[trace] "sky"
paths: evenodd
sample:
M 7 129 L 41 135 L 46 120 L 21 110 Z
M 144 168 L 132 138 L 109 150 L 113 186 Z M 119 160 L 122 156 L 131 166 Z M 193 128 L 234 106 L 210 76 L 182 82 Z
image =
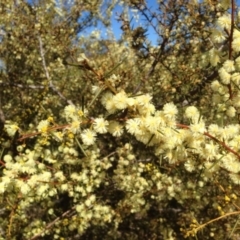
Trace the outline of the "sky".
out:
M 123 9 L 123 6 L 118 5 L 118 6 L 114 8 L 113 13 L 111 18 L 111 22 L 112 26 L 111 28 L 115 38 L 118 39 L 120 39 L 122 33 L 121 26 L 122 26 L 121 22 L 117 21 L 118 16 L 122 13 Z M 133 10 L 133 12 L 129 11 L 129 18 L 132 20 L 130 24 L 131 27 L 135 28 L 139 26 L 144 26 L 144 22 L 140 19 L 137 19 L 136 17 L 136 13 L 135 15 Z M 105 27 L 101 24 L 100 24 L 95 28 L 86 29 L 85 34 L 89 34 L 94 30 L 98 30 L 101 32 L 101 36 L 102 38 L 106 38 L 107 32 L 106 34 Z M 148 28 L 148 33 L 147 31 L 148 37 L 148 39 L 154 44 L 158 43 L 157 42 L 157 35 L 153 29 L 152 28 Z M 156 0 L 147 0 L 146 2 L 151 9 L 156 9 L 157 5 Z

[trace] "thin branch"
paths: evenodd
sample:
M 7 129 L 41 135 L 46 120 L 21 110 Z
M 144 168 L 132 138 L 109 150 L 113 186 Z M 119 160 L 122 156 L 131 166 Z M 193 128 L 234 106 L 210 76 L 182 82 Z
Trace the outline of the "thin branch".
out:
M 39 43 L 40 53 L 42 60 L 43 67 L 45 72 L 45 75 L 49 82 L 49 87 L 60 96 L 60 98 L 64 100 L 70 105 L 74 105 L 71 100 L 67 99 L 66 98 L 61 92 L 57 90 L 57 89 L 54 85 L 50 77 L 49 72 L 47 68 L 45 59 L 43 45 L 41 37 L 40 36 L 38 37 Z
M 45 231 L 49 229 L 56 223 L 61 219 L 66 216 L 70 213 L 76 211 L 72 209 L 76 208 L 74 206 L 73 208 L 65 212 L 59 217 L 58 217 L 53 221 L 48 224 L 44 229 L 44 230 L 32 237 L 30 240 L 34 240 L 41 236 Z
M 159 49 L 155 58 L 151 65 L 151 66 L 147 74 L 138 85 L 134 91 L 134 95 L 135 94 L 140 91 L 140 90 L 143 86 L 146 81 L 152 76 L 154 72 L 156 67 L 160 60 L 169 41 L 169 37 L 171 32 L 174 27 L 175 22 L 178 20 L 179 16 L 176 14 L 170 19 L 168 20 L 170 21 L 167 27 L 166 25 L 165 28 L 168 28 L 169 32 L 169 35 L 167 36 L 161 35 L 162 41 L 160 45 Z M 149 20 L 150 22 L 148 23 L 152 24 L 152 23 L 149 18 L 148 19 L 147 14 L 143 14 L 148 22 Z M 149 8 L 148 11 L 150 11 Z
M 240 213 L 240 211 L 234 211 L 236 212 L 232 212 L 225 214 L 224 215 L 211 220 L 209 222 L 202 224 L 195 228 L 191 231 L 190 232 L 194 233 L 195 236 L 197 232 L 201 229 L 205 227 L 205 226 L 210 224 L 211 223 L 216 222 L 214 221 L 219 221 L 219 220 L 232 215 L 239 215 Z
M 223 142 L 218 139 L 207 132 L 204 132 L 204 135 L 210 138 L 216 142 L 224 148 L 229 152 L 233 153 L 236 156 L 240 159 L 240 154 L 235 151 L 228 146 Z M 186 129 L 189 129 L 190 127 L 186 125 L 182 124 L 177 124 L 178 127 Z

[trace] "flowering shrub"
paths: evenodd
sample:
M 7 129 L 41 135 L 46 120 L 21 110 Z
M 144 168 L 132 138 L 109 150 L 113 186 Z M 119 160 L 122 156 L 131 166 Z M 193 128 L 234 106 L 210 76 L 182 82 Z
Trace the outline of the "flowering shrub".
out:
M 0 239 L 167 239 L 238 239 L 240 234 L 238 230 L 240 170 L 240 127 L 239 123 L 240 97 L 239 16 L 235 14 L 235 5 L 225 1 L 216 2 L 208 1 L 159 1 L 159 12 L 153 13 L 144 1 L 121 1 L 123 5 L 146 19 L 159 36 L 159 47 L 151 46 L 142 27 L 131 29 L 128 17 L 124 12 L 118 16 L 123 30 L 121 41 L 97 39 L 98 34 L 95 30 L 90 37 L 76 37 L 86 24 L 91 25 L 94 19 L 103 20 L 98 8 L 106 7 L 109 15 L 114 7 L 115 1 L 94 4 L 87 3 L 43 4 L 35 2 L 31 5 L 23 1 L 19 3 L 10 0 L 2 5 L 0 19 L 4 33 L 0 43 L 3 61 L 3 69 L 0 74 L 0 165 Z M 82 19 L 79 14 L 84 10 L 90 12 L 90 16 Z M 159 31 L 150 17 L 154 17 L 159 27 Z

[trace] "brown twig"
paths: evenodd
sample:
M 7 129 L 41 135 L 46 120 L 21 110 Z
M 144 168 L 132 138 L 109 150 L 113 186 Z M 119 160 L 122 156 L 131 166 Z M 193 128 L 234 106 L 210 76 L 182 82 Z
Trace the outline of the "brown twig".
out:
M 236 212 L 232 212 L 224 214 L 224 215 L 211 220 L 210 221 L 200 225 L 198 227 L 194 228 L 190 231 L 189 230 L 190 235 L 192 232 L 194 235 L 195 236 L 197 232 L 203 228 L 207 225 L 209 225 L 209 224 L 224 218 L 232 215 L 239 215 L 240 213 L 240 211 L 234 211 Z
M 73 208 L 65 212 L 59 217 L 58 217 L 53 221 L 48 224 L 44 229 L 44 230 L 32 237 L 30 240 L 34 240 L 41 236 L 45 231 L 49 229 L 57 222 L 61 219 L 66 216 L 70 213 L 74 212 L 75 211 L 74 208 L 76 207 L 73 207 Z
M 218 139 L 207 132 L 204 132 L 204 135 L 208 137 L 216 142 L 224 148 L 229 152 L 233 153 L 236 156 L 240 159 L 240 154 L 235 151 L 228 146 L 223 142 Z M 182 124 L 177 124 L 178 127 L 187 129 L 191 128 L 189 126 Z

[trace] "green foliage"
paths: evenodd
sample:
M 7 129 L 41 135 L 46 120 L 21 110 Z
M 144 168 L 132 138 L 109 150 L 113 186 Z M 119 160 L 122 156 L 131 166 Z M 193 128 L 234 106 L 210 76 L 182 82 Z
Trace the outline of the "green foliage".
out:
M 240 99 L 240 47 L 239 14 L 233 3 L 226 1 L 159 1 L 159 8 L 154 12 L 142 1 L 122 1 L 125 11 L 118 16 L 123 30 L 122 38 L 118 41 L 110 37 L 106 40 L 100 39 L 96 30 L 88 38 L 83 35 L 84 28 L 92 26 L 101 20 L 107 26 L 116 1 L 57 1 L 37 1 L 30 4 L 9 0 L 0 4 L 0 55 L 3 66 L 0 77 L 0 239 L 167 239 L 239 239 L 238 219 L 240 212 L 238 190 L 240 182 L 240 127 L 239 123 Z M 133 28 L 127 12 L 128 8 L 146 20 L 146 25 Z M 148 40 L 146 31 L 150 25 L 159 37 L 159 46 L 152 46 Z

